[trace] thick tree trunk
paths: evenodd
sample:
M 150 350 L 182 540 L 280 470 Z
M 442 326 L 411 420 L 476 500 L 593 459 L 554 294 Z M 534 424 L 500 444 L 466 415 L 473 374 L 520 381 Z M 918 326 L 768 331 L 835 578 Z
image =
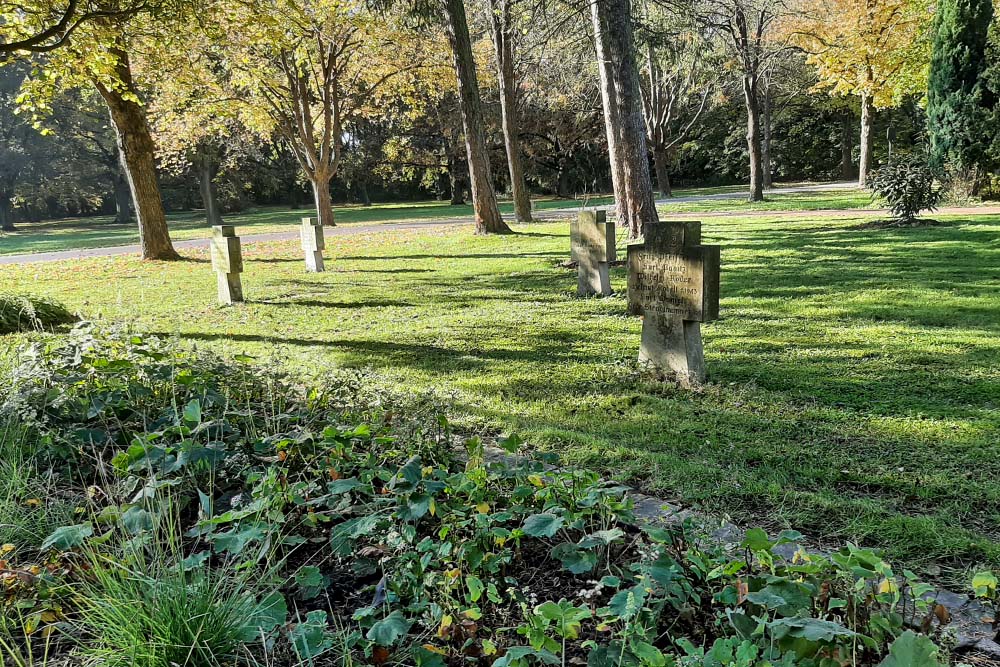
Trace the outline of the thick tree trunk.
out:
M 134 211 L 131 193 L 127 178 L 122 168 L 118 167 L 112 174 L 113 182 L 113 191 L 116 213 L 115 224 L 132 224 L 134 217 Z
M 611 106 L 615 107 L 613 118 L 606 118 L 606 122 L 617 122 L 619 126 L 612 131 L 618 144 L 615 152 L 620 163 L 618 171 L 622 181 L 620 185 L 625 199 L 617 202 L 619 222 L 627 225 L 630 238 L 639 238 L 644 223 L 654 223 L 658 221 L 649 169 L 649 156 L 647 147 L 640 86 L 634 41 L 630 2 L 626 0 L 594 0 L 596 6 L 595 37 L 602 43 L 612 76 L 614 95 Z M 602 86 L 602 94 L 608 92 L 606 86 Z
M 872 129 L 874 109 L 870 96 L 866 94 L 862 94 L 861 99 L 861 119 L 860 142 L 860 154 L 858 174 L 858 185 L 863 188 L 867 187 L 867 183 L 869 174 L 872 148 Z
M 116 71 L 122 86 L 110 88 L 98 83 L 98 89 L 109 108 L 112 122 L 115 128 L 123 166 L 131 192 L 138 222 L 142 258 L 150 260 L 175 260 L 181 258 L 174 249 L 169 234 L 155 164 L 155 147 L 143 107 L 136 102 L 137 94 L 132 77 L 127 54 L 119 49 L 112 49 L 112 54 L 117 58 Z
M 514 67 L 511 20 L 511 0 L 492 0 L 490 4 L 491 10 L 491 25 L 500 89 L 501 116 L 515 216 L 518 222 L 532 222 L 530 195 L 525 180 L 520 152 L 519 125 L 517 114 L 517 82 Z
M 446 0 L 447 32 L 453 55 L 454 67 L 458 83 L 466 146 L 475 219 L 476 234 L 511 233 L 510 229 L 501 217 L 495 196 L 485 135 L 481 102 L 465 8 L 463 0 Z
M 763 201 L 763 180 L 762 147 L 760 125 L 760 104 L 757 93 L 755 81 L 753 75 L 745 74 L 743 78 L 743 86 L 747 116 L 747 140 L 750 168 L 750 188 L 749 201 Z
M 5 192 L 0 192 L 0 231 L 12 232 L 16 231 L 13 219 L 13 212 L 12 199 L 9 193 Z
M 326 227 L 331 227 L 335 226 L 333 210 L 329 184 L 333 174 L 320 173 L 310 174 L 310 179 L 314 194 L 315 207 L 320 225 Z
M 207 150 L 201 152 L 199 161 L 200 191 L 207 222 L 209 226 L 222 225 L 223 221 L 218 203 L 214 179 L 216 172 L 215 161 Z
M 764 189 L 770 189 L 772 185 L 772 169 L 771 148 L 772 126 L 772 102 L 769 77 L 765 83 L 763 99 L 762 129 L 761 152 L 762 176 L 762 185 Z
M 672 190 L 669 177 L 669 167 L 668 169 L 669 157 L 667 151 L 660 149 L 653 149 L 653 155 L 654 165 L 657 181 L 657 185 L 662 196 L 666 198 L 672 197 Z
M 853 142 L 853 120 L 851 112 L 845 111 L 841 117 L 841 175 L 844 181 L 852 178 L 853 174 L 853 164 L 852 160 Z

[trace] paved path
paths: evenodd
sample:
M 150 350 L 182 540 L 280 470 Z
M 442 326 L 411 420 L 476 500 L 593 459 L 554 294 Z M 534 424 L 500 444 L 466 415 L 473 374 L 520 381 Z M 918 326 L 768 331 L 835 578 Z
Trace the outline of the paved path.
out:
M 121 246 L 0 256 L 0 265 L 48 262 L 94 257 L 137 254 L 141 251 L 138 245 Z M 340 226 L 326 229 L 326 237 L 350 236 L 389 231 L 430 228 L 472 224 L 474 219 L 470 216 L 421 221 Z M 857 188 L 856 182 L 838 182 L 834 183 L 773 188 L 767 194 L 784 194 L 833 191 Z M 748 192 L 729 192 L 706 195 L 695 195 L 658 200 L 657 204 L 669 204 L 747 198 Z M 291 240 L 299 237 L 299 231 L 240 235 L 243 244 L 259 242 Z M 869 213 L 873 211 L 846 210 L 842 211 L 766 211 L 740 212 L 741 216 L 750 215 L 773 216 L 806 214 L 813 216 L 835 213 L 849 214 Z M 534 217 L 538 220 L 559 220 L 576 211 L 579 207 L 564 208 L 536 211 Z M 178 249 L 208 247 L 209 238 L 174 241 L 174 246 Z M 955 209 L 955 212 L 993 213 L 995 208 Z M 707 217 L 717 214 L 705 212 L 693 214 L 670 214 L 677 215 Z M 613 211 L 614 205 L 604 205 L 596 208 Z M 953 211 L 950 209 L 941 209 L 941 213 Z

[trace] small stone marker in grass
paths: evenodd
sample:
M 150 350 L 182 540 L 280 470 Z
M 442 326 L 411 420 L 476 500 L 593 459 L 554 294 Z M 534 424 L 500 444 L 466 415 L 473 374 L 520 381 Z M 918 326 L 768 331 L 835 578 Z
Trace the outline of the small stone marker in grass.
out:
M 720 246 L 701 245 L 701 222 L 662 222 L 644 224 L 644 240 L 628 244 L 627 252 L 628 276 L 628 306 L 630 314 L 643 315 L 642 333 L 639 360 L 656 368 L 672 371 L 683 386 L 694 386 L 705 382 L 705 372 L 700 323 L 719 319 L 719 292 Z
M 244 301 L 240 274 L 243 270 L 240 238 L 235 233 L 235 227 L 229 225 L 213 226 L 213 235 L 211 241 L 211 256 L 213 268 L 218 275 L 218 295 L 219 303 L 225 305 Z
M 616 255 L 614 223 L 608 223 L 605 211 L 585 210 L 579 212 L 577 220 L 571 223 L 571 259 L 578 264 L 578 296 L 587 296 L 598 294 L 607 296 L 612 294 L 609 273 L 609 263 L 615 261 Z
M 308 272 L 321 272 L 325 271 L 323 252 L 325 244 L 324 230 L 318 219 L 306 217 L 301 220 L 301 241 L 305 256 L 306 267 Z

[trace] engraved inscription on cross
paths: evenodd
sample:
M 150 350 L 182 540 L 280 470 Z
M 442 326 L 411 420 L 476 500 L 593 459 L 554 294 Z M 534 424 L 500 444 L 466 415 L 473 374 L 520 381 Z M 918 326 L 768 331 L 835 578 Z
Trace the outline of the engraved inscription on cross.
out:
M 706 380 L 700 323 L 719 319 L 720 246 L 701 245 L 701 222 L 661 222 L 645 224 L 643 241 L 630 243 L 627 248 L 629 313 L 643 316 L 643 321 L 639 360 L 654 367 L 673 372 L 682 385 L 690 386 L 702 384 Z

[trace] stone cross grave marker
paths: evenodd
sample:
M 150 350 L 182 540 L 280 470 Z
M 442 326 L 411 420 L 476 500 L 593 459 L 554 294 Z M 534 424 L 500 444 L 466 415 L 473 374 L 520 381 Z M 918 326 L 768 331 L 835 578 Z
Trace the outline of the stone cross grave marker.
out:
M 218 278 L 218 298 L 220 304 L 227 305 L 244 301 L 241 279 L 243 268 L 240 239 L 235 233 L 235 227 L 229 225 L 213 226 L 213 235 L 210 243 L 212 264 Z
M 613 222 L 609 223 L 605 211 L 585 210 L 579 212 L 577 220 L 571 223 L 571 259 L 578 264 L 578 296 L 587 296 L 598 294 L 607 296 L 612 294 L 609 273 L 609 263 L 616 259 L 615 227 Z
M 643 315 L 643 320 L 639 360 L 657 368 L 673 371 L 682 385 L 691 386 L 705 382 L 705 372 L 700 323 L 719 319 L 719 292 L 720 246 L 701 245 L 701 222 L 661 222 L 644 224 L 644 240 L 628 244 L 627 252 L 628 276 L 628 307 L 630 314 Z
M 308 272 L 325 272 L 323 253 L 325 246 L 324 230 L 318 219 L 306 217 L 301 219 L 301 241 L 305 256 L 306 267 Z

